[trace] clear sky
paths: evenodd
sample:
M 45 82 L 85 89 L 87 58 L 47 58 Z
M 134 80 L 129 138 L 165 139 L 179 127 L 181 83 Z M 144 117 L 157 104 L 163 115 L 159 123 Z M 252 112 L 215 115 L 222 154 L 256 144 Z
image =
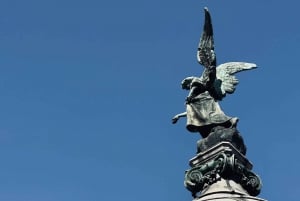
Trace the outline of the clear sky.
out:
M 263 179 L 263 188 L 260 197 L 275 201 L 299 201 L 299 172 L 300 168 L 299 149 L 300 138 L 298 129 L 300 109 L 299 68 L 300 49 L 299 2 L 294 0 L 278 1 L 253 0 L 249 1 L 231 0 L 223 1 L 209 0 L 126 0 L 1 0 L 0 8 L 0 200 L 7 201 L 173 201 L 187 201 L 193 199 L 183 185 L 184 172 L 188 167 L 188 162 L 195 154 L 199 135 L 187 133 L 184 118 L 175 125 L 170 124 L 172 116 L 185 110 L 184 102 L 187 92 L 180 89 L 180 81 L 187 76 L 200 75 L 203 69 L 196 61 L 196 50 L 202 29 L 204 14 L 203 9 L 206 5 L 211 12 L 215 35 L 215 43 L 218 62 L 243 61 L 256 63 L 259 68 L 253 71 L 243 72 L 238 75 L 240 82 L 235 94 L 226 97 L 220 104 L 227 115 L 240 117 L 239 128 L 248 148 L 247 156 L 254 165 L 254 171 Z

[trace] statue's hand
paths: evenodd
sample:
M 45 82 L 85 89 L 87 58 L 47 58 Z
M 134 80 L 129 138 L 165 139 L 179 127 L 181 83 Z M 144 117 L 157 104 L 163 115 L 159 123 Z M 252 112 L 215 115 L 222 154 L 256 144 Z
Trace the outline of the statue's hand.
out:
M 172 123 L 174 124 L 178 122 L 176 121 L 178 121 L 180 117 L 177 115 L 175 115 L 172 119 Z
M 190 96 L 187 96 L 185 100 L 185 103 L 188 104 L 193 102 L 194 101 L 194 97 Z

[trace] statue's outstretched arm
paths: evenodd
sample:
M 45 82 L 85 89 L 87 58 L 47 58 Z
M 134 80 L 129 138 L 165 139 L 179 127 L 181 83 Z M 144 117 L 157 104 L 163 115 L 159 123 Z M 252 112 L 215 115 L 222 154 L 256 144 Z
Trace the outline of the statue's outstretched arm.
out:
M 185 112 L 178 114 L 173 117 L 172 119 L 172 123 L 174 124 L 182 117 L 186 117 L 187 115 L 187 113 Z

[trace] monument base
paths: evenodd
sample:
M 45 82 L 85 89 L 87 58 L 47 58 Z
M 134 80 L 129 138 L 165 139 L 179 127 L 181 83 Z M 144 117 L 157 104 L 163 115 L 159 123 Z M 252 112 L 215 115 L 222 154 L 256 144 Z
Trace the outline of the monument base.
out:
M 211 201 L 215 200 L 230 201 L 266 201 L 266 200 L 256 197 L 251 196 L 245 191 L 241 185 L 232 180 L 227 180 L 220 178 L 220 179 L 211 185 L 206 187 L 201 193 L 201 195 L 193 200 L 194 201 Z

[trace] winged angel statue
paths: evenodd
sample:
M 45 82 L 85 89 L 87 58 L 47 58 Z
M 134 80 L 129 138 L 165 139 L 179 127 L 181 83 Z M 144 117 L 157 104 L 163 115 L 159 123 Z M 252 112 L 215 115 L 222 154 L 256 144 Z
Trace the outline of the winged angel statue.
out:
M 256 65 L 252 63 L 238 62 L 229 62 L 216 66 L 216 57 L 214 47 L 213 31 L 210 14 L 207 8 L 205 8 L 205 19 L 203 31 L 200 40 L 197 53 L 197 59 L 200 64 L 205 67 L 201 77 L 186 77 L 181 83 L 182 89 L 189 90 L 189 93 L 186 99 L 186 112 L 178 114 L 173 117 L 172 122 L 175 123 L 182 117 L 187 117 L 187 129 L 191 132 L 199 132 L 203 138 L 207 137 L 213 128 L 220 126 L 227 128 L 233 128 L 237 127 L 238 117 L 230 117 L 224 114 L 217 101 L 221 101 L 227 94 L 232 94 L 235 90 L 238 80 L 234 75 L 235 73 L 256 68 Z

